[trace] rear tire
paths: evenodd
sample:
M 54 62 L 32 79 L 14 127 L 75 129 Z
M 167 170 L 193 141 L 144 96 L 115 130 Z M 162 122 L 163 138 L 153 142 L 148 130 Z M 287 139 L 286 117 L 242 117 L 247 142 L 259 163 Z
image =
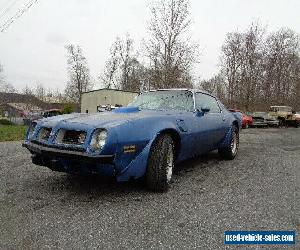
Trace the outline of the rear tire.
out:
M 286 126 L 286 123 L 284 118 L 279 118 L 279 127 L 282 127 Z
M 219 148 L 218 151 L 220 156 L 224 159 L 229 160 L 233 160 L 237 154 L 239 146 L 239 132 L 237 127 L 235 126 L 233 126 L 232 129 L 232 133 L 230 143 L 225 147 Z
M 148 188 L 154 191 L 159 192 L 163 192 L 168 190 L 172 175 L 174 164 L 174 143 L 170 135 L 166 134 L 162 134 L 157 137 L 153 143 L 150 150 L 147 169 L 146 174 L 146 183 Z

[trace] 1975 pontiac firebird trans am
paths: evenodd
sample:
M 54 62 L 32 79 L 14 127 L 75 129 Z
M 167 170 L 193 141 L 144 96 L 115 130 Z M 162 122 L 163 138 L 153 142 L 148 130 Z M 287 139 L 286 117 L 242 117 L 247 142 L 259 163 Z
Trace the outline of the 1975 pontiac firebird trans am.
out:
M 207 152 L 218 149 L 220 156 L 226 159 L 234 159 L 237 153 L 239 145 L 239 133 L 241 126 L 241 121 L 235 114 L 228 111 L 217 98 L 203 91 L 187 89 L 169 89 L 145 92 L 139 95 L 129 106 L 116 109 L 112 112 L 89 114 L 80 113 L 64 115 L 42 119 L 32 124 L 28 129 L 25 142 L 22 144 L 32 153 L 32 162 L 37 165 L 44 166 L 56 171 L 78 174 L 101 174 L 116 177 L 117 181 L 126 181 L 132 178 L 136 179 L 143 177 L 146 184 L 150 189 L 157 191 L 167 191 L 171 180 L 174 164 Z

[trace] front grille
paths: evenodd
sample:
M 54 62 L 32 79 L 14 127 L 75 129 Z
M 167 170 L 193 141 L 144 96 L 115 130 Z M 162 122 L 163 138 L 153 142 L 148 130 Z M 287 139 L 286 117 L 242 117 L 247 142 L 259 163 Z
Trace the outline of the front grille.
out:
M 87 133 L 85 131 L 81 131 L 71 130 L 60 129 L 58 133 L 56 138 L 56 142 L 57 144 L 74 145 L 81 145 L 85 143 Z
M 254 117 L 253 116 L 253 121 L 256 122 L 264 122 L 264 118 Z
M 49 138 L 52 130 L 52 128 L 48 128 L 45 127 L 41 128 L 38 134 L 38 140 L 41 141 L 48 141 Z
M 66 150 L 66 147 L 63 145 L 50 145 L 39 141 L 33 140 L 32 139 L 31 143 L 42 146 L 45 146 L 51 148 L 57 149 Z M 85 149 L 84 148 L 74 147 L 68 147 L 68 151 L 84 152 L 85 152 Z

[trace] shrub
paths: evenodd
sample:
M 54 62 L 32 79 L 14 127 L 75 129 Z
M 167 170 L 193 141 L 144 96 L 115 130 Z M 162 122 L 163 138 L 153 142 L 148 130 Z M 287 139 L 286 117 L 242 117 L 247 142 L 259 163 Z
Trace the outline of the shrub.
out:
M 69 114 L 73 112 L 73 106 L 71 104 L 67 103 L 66 103 L 63 108 L 63 113 L 65 114 Z
M 6 119 L 0 119 L 0 125 L 12 125 L 14 124 L 10 121 Z

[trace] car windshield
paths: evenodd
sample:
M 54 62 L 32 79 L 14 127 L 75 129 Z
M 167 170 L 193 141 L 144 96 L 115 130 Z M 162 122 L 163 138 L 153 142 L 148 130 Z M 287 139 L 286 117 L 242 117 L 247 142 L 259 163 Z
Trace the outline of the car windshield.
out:
M 194 111 L 194 106 L 193 95 L 191 91 L 176 90 L 173 91 L 161 91 L 147 92 L 140 95 L 130 104 L 127 106 L 132 106 L 139 107 L 140 109 L 163 110 L 167 110 L 190 111 Z
M 292 112 L 292 108 L 287 106 L 276 107 L 275 105 L 275 107 L 271 106 L 269 110 L 269 111 L 274 112 Z
M 256 112 L 252 114 L 252 116 L 257 117 L 266 117 L 269 115 L 265 112 Z

